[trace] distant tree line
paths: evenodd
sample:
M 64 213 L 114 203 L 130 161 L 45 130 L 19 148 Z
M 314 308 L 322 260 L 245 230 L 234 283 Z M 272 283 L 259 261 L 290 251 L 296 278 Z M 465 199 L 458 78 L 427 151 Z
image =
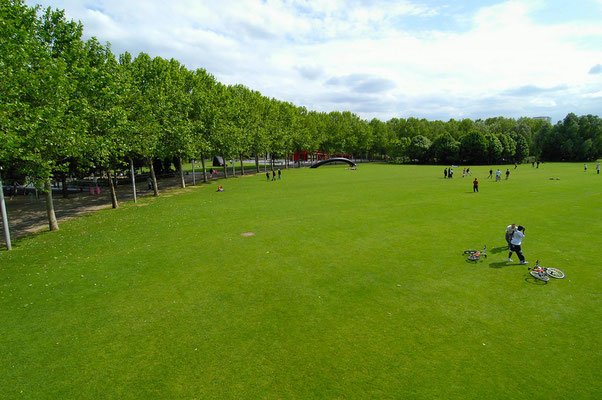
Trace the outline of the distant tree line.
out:
M 242 160 L 248 158 L 255 158 L 255 169 L 259 171 L 259 159 L 267 155 L 289 159 L 291 154 L 299 151 L 353 154 L 357 158 L 379 159 L 404 162 L 482 164 L 522 161 L 530 156 L 549 161 L 594 159 L 602 155 L 602 124 L 599 117 L 590 115 L 579 117 L 571 113 L 554 127 L 545 121 L 528 118 L 513 119 L 500 117 L 483 120 L 431 121 L 416 118 L 366 121 L 347 111 L 320 112 L 268 97 L 241 85 L 224 85 L 203 69 L 189 70 L 174 59 L 152 58 L 143 52 L 134 57 L 127 52 L 116 57 L 108 45 L 103 45 L 95 38 L 83 41 L 83 25 L 66 19 L 63 11 L 27 6 L 23 0 L 0 0 L 0 166 L 4 167 L 3 176 L 30 176 L 47 194 L 50 229 L 58 229 L 52 208 L 51 179 L 64 180 L 69 176 L 84 176 L 95 170 L 113 178 L 115 171 L 136 164 L 148 165 L 156 196 L 158 192 L 155 168 L 174 162 L 184 187 L 183 162 L 192 159 L 203 160 L 217 156 Z M 113 180 L 109 179 L 114 208 L 118 206 Z

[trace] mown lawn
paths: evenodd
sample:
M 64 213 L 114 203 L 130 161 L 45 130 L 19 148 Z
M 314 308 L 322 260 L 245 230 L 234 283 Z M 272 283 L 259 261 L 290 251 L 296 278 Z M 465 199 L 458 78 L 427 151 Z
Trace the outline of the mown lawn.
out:
M 283 171 L 282 181 L 267 182 L 263 174 L 226 180 L 124 204 L 118 210 L 108 209 L 61 224 L 61 231 L 40 233 L 17 241 L 12 252 L 0 251 L 0 399 L 115 399 L 302 398 L 593 399 L 602 396 L 601 299 L 602 177 L 591 168 L 584 174 L 582 164 L 542 164 L 539 169 L 523 164 L 500 183 L 487 178 L 489 166 L 472 167 L 473 175 L 463 179 L 460 167 L 452 180 L 443 180 L 443 167 L 373 165 L 353 171 L 337 166 Z M 503 231 L 511 221 L 527 227 L 523 251 L 528 261 L 562 269 L 568 278 L 539 285 L 518 262 L 507 263 Z M 467 263 L 461 251 L 486 245 L 489 256 L 483 263 Z M 476 175 L 481 183 L 479 193 L 473 193 L 471 181 Z M 218 183 L 225 187 L 225 193 L 214 192 Z

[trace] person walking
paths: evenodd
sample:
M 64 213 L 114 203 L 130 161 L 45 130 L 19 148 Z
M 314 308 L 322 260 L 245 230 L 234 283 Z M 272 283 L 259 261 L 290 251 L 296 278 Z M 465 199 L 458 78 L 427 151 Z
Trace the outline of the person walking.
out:
M 446 167 L 444 170 L 444 179 L 446 179 L 448 175 L 448 171 Z
M 496 171 L 495 176 L 496 174 L 496 182 L 500 181 L 501 179 L 501 170 L 500 172 L 499 167 Z
M 598 162 L 597 164 L 596 171 L 597 169 L 597 174 L 600 174 L 600 162 Z
M 491 169 L 490 168 L 489 173 L 488 179 L 492 178 L 493 176 L 493 170 Z
M 281 180 L 281 171 L 282 170 L 278 169 L 278 180 Z
M 522 241 L 525 237 L 525 229 L 523 226 L 519 225 L 517 229 L 513 234 L 511 241 L 511 247 L 508 258 L 507 262 L 512 262 L 511 256 L 514 251 L 519 258 L 520 264 L 524 265 L 528 263 L 523 255 L 522 250 Z
M 479 187 L 478 189 L 479 183 L 477 179 L 476 177 L 473 182 L 473 192 L 479 192 Z
M 454 169 L 450 168 L 448 174 L 448 178 L 451 178 L 449 179 L 453 178 L 453 170 Z
M 505 174 L 506 176 L 506 180 L 508 180 L 510 173 L 509 169 L 508 168 Z
M 270 174 L 268 170 L 266 173 L 267 182 L 268 181 L 270 180 Z
M 276 171 L 274 170 L 272 170 L 272 181 L 275 181 L 276 179 Z
M 587 172 L 587 164 L 584 164 L 584 172 Z
M 516 229 L 516 224 L 513 223 L 508 226 L 507 227 L 505 233 L 505 239 L 507 243 L 508 250 L 512 249 L 511 248 L 511 241 L 513 234 Z

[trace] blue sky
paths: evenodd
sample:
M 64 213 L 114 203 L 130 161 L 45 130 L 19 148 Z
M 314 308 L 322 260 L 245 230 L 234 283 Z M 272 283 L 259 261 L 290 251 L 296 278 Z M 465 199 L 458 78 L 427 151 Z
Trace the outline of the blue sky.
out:
M 569 113 L 602 115 L 602 0 L 462 1 L 426 0 L 422 1 L 336 0 L 223 0 L 219 1 L 183 0 L 70 0 L 36 1 L 27 0 L 28 4 L 65 9 L 67 18 L 83 22 L 86 37 L 95 36 L 102 42 L 110 42 L 114 53 L 128 51 L 134 55 L 144 51 L 150 55 L 177 59 L 190 69 L 204 68 L 222 82 L 228 84 L 240 83 L 265 95 L 320 111 L 351 111 L 365 119 L 378 118 L 382 120 L 412 117 L 443 120 L 468 118 L 550 116 L 555 123 Z

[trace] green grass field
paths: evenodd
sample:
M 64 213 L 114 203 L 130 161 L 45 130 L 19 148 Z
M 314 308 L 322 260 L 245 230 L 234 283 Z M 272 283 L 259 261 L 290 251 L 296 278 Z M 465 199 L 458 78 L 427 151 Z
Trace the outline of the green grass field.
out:
M 472 166 L 473 176 L 463 178 L 459 167 L 453 180 L 443 180 L 443 167 L 371 165 L 353 171 L 337 166 L 283 171 L 283 181 L 267 182 L 263 174 L 225 180 L 124 204 L 117 210 L 106 209 L 62 224 L 60 232 L 45 232 L 19 240 L 11 252 L 0 251 L 0 399 L 166 399 L 251 398 L 422 399 L 593 399 L 601 397 L 602 333 L 600 250 L 602 234 L 602 178 L 592 168 L 585 174 L 581 164 L 542 164 L 538 170 L 523 164 L 501 183 L 487 179 L 489 166 Z M 567 279 L 541 284 L 529 277 L 526 266 L 508 262 L 503 233 L 512 221 L 527 227 L 523 248 L 527 261 L 563 269 Z M 487 245 L 489 258 L 477 264 L 467 263 L 462 251 Z M 479 193 L 473 193 L 471 181 L 476 175 L 481 183 Z M 225 193 L 215 193 L 218 183 L 225 187 Z

